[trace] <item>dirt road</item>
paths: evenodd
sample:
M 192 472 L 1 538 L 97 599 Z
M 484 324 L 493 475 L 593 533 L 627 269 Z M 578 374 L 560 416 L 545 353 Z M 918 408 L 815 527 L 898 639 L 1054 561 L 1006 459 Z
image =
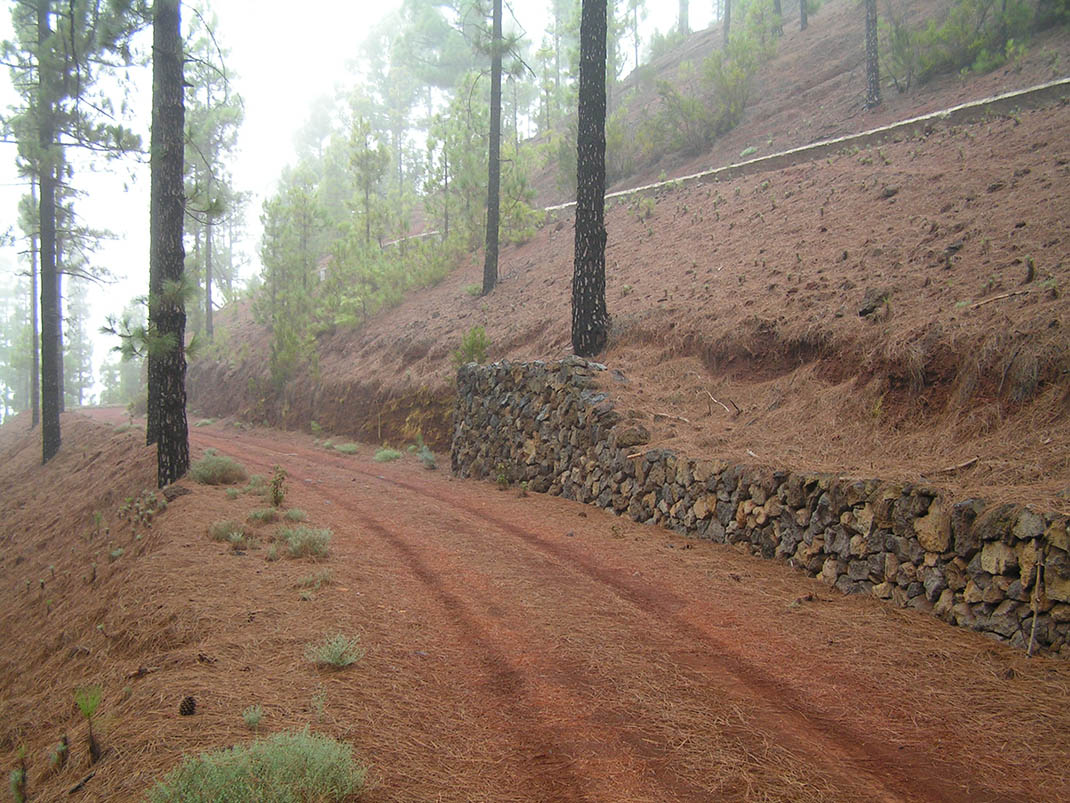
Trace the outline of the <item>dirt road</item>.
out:
M 264 474 L 279 463 L 289 472 L 290 503 L 312 513 L 315 525 L 332 528 L 331 582 L 306 604 L 321 630 L 357 630 L 368 653 L 358 668 L 326 677 L 332 723 L 375 768 L 369 800 L 577 800 L 610 801 L 724 800 L 1050 800 L 1070 798 L 1069 673 L 1059 660 L 1028 660 L 1013 651 L 917 614 L 863 599 L 842 597 L 819 583 L 725 547 L 687 540 L 564 500 L 497 491 L 492 485 L 455 481 L 442 471 L 428 472 L 411 456 L 390 465 L 373 463 L 367 446 L 356 457 L 314 447 L 305 436 L 266 431 L 238 432 L 214 426 L 193 429 L 194 453 L 210 445 Z M 244 583 L 245 568 L 232 572 L 232 583 Z

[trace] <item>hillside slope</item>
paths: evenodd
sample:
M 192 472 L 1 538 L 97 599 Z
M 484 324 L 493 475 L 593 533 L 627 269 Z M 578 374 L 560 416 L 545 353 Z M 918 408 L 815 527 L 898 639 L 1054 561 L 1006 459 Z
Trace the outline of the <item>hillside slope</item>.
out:
M 614 328 L 603 361 L 621 373 L 613 391 L 649 424 L 659 446 L 781 467 L 940 483 L 964 493 L 1070 511 L 1070 344 L 1064 292 L 1070 279 L 1070 201 L 1064 189 L 1070 170 L 1070 107 L 1063 103 L 968 125 L 932 128 L 896 142 L 717 184 L 665 188 L 650 199 L 618 200 L 608 208 L 607 297 Z M 485 326 L 493 359 L 543 359 L 568 354 L 573 232 L 568 212 L 544 226 L 528 244 L 502 249 L 500 286 L 487 298 L 472 298 L 465 289 L 480 280 L 482 258 L 476 255 L 437 286 L 414 293 L 361 328 L 320 337 L 317 365 L 276 394 L 264 375 L 268 338 L 243 309 L 229 311 L 229 359 L 193 365 L 190 374 L 191 404 L 205 415 L 241 414 L 249 419 L 307 430 L 313 420 L 330 431 L 378 442 L 412 440 L 418 432 L 439 449 L 450 442 L 452 353 L 471 326 Z M 884 122 L 993 91 L 1047 80 L 1070 46 L 1065 32 L 1039 41 L 1020 68 L 963 82 L 957 77 L 887 101 L 878 113 L 861 115 L 852 59 L 833 60 L 829 75 L 814 84 L 838 100 L 810 108 L 813 131 L 790 127 L 800 104 L 789 103 L 801 75 L 817 76 L 823 57 L 848 49 L 855 31 L 837 32 L 835 24 L 851 4 L 829 4 L 811 25 L 821 51 L 803 48 L 789 31 L 780 55 L 793 66 L 764 75 L 763 93 L 742 125 L 699 162 L 681 163 L 681 173 L 727 160 L 741 143 L 773 140 L 776 147 Z

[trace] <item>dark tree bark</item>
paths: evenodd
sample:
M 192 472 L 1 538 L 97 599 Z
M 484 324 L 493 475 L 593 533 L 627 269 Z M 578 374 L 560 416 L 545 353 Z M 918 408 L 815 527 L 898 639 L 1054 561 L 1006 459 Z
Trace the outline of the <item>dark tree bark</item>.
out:
M 800 30 L 806 30 L 808 26 L 808 17 L 807 0 L 800 0 Z
M 607 237 L 604 222 L 605 168 L 606 64 L 607 0 L 583 0 L 581 12 L 577 163 L 577 198 L 575 232 L 574 273 L 572 291 L 572 344 L 576 355 L 588 357 L 600 353 L 607 339 L 608 317 L 605 299 L 605 249 Z
M 782 5 L 781 0 L 774 0 L 774 11 L 777 16 L 778 20 L 775 34 L 779 36 L 783 36 L 783 26 L 782 22 L 783 16 Z
M 155 371 L 149 371 L 150 403 L 154 405 L 157 434 L 157 485 L 162 488 L 184 475 L 189 468 L 189 456 L 185 382 L 186 368 L 184 342 L 186 318 L 182 293 L 177 290 L 182 285 L 184 264 L 183 225 L 185 198 L 183 175 L 184 130 L 183 60 L 180 17 L 180 0 L 156 0 L 153 9 L 153 105 L 150 156 L 151 185 L 150 196 L 150 327 L 160 336 L 156 348 L 150 350 L 150 365 L 154 362 Z M 157 351 L 154 361 L 151 357 L 151 351 Z M 156 394 L 150 391 L 155 382 Z
M 56 336 L 56 344 L 57 357 L 56 364 L 58 409 L 60 413 L 65 412 L 65 377 L 64 370 L 63 307 L 63 267 L 62 252 L 63 238 L 57 234 L 55 248 L 56 282 L 55 300 L 56 304 L 56 318 L 58 322 L 58 328 Z
M 214 337 L 213 310 L 212 288 L 213 278 L 213 226 L 210 213 L 206 219 L 205 232 L 205 334 L 207 341 L 211 343 Z
M 866 23 L 865 27 L 866 43 L 866 65 L 867 89 L 865 106 L 868 110 L 881 104 L 878 56 L 877 10 L 876 0 L 865 0 Z
M 731 17 L 731 0 L 724 0 L 724 11 L 723 34 L 723 42 L 726 46 L 730 38 Z
M 55 111 L 50 76 L 39 59 L 38 76 L 38 129 L 40 150 L 38 178 L 40 190 L 39 209 L 41 292 L 41 394 L 42 449 L 43 462 L 48 462 L 59 450 L 61 443 L 60 420 L 60 388 L 58 380 L 60 319 L 58 313 L 58 278 L 56 261 L 56 176 L 54 163 Z M 37 0 L 37 28 L 39 49 L 43 53 L 52 34 L 49 18 L 50 0 Z
M 502 67 L 502 0 L 494 0 L 493 12 L 491 83 L 490 130 L 489 157 L 488 162 L 489 170 L 485 260 L 483 276 L 482 294 L 486 295 L 496 286 L 498 279 L 499 224 L 500 210 L 501 83 Z
M 37 426 L 40 421 L 40 362 L 39 339 L 38 286 L 38 272 L 39 240 L 36 230 L 31 236 L 31 308 L 32 364 L 30 383 L 31 405 L 31 428 Z M 31 180 L 31 202 L 35 208 L 38 204 L 37 191 L 38 181 L 34 176 Z

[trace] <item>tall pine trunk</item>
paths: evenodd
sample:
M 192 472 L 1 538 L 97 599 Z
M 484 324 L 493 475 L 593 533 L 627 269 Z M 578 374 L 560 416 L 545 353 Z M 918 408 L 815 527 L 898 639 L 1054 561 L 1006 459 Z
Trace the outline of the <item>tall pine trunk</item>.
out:
M 723 42 L 726 46 L 730 38 L 731 19 L 731 0 L 724 0 Z
M 581 15 L 577 158 L 577 194 L 573 285 L 572 290 L 572 344 L 576 355 L 588 357 L 600 353 L 607 339 L 608 317 L 605 299 L 605 248 L 607 235 L 604 225 L 605 168 L 606 64 L 607 0 L 583 0 Z
M 153 11 L 153 105 L 150 156 L 151 184 L 150 201 L 150 328 L 159 333 L 161 345 L 155 349 L 155 372 L 150 371 L 150 421 L 154 416 L 157 427 L 157 483 L 161 488 L 184 475 L 189 468 L 189 456 L 185 382 L 186 368 L 184 342 L 186 318 L 182 293 L 177 290 L 182 285 L 184 264 L 183 221 L 185 200 L 183 176 L 184 119 L 183 71 L 180 13 L 180 0 L 155 0 Z M 151 391 L 155 380 L 156 392 Z
M 501 136 L 501 85 L 502 63 L 502 0 L 494 0 L 493 9 L 490 126 L 488 193 L 485 259 L 481 294 L 486 295 L 496 286 L 498 279 L 499 224 L 500 208 L 500 158 Z
M 62 251 L 63 239 L 57 232 L 55 248 L 56 277 L 55 284 L 56 317 L 58 324 L 56 339 L 57 344 L 56 348 L 57 354 L 56 368 L 57 380 L 57 393 L 59 412 L 64 413 L 66 399 L 65 390 L 64 355 L 63 321 L 63 255 Z M 59 183 L 57 179 L 57 187 Z
M 679 0 L 678 27 L 680 33 L 685 35 L 690 33 L 689 20 L 689 0 Z
M 800 30 L 806 30 L 808 26 L 808 17 L 807 0 L 800 0 Z
M 878 56 L 878 45 L 877 12 L 876 0 L 865 0 L 865 8 L 866 20 L 865 27 L 866 49 L 866 65 L 867 87 L 865 106 L 868 110 L 877 106 L 881 103 Z
M 38 284 L 39 239 L 37 229 L 32 227 L 34 231 L 31 235 L 31 314 L 32 364 L 30 382 L 31 408 L 31 427 L 36 427 L 40 421 L 40 362 L 39 339 Z M 31 202 L 35 208 L 38 204 L 37 190 L 38 182 L 36 177 L 31 177 Z
M 208 343 L 212 343 L 214 336 L 213 309 L 212 287 L 213 279 L 213 226 L 210 212 L 206 219 L 205 228 L 205 335 Z
M 58 381 L 60 320 L 58 314 L 58 289 L 56 262 L 56 176 L 53 158 L 55 133 L 54 104 L 50 78 L 43 56 L 52 34 L 49 18 L 50 0 L 37 0 L 37 24 L 38 44 L 41 54 L 38 58 L 38 133 L 41 152 L 39 156 L 39 183 L 40 187 L 39 214 L 41 274 L 41 388 L 42 453 L 43 462 L 48 462 L 58 452 L 61 443 L 60 422 L 60 387 Z

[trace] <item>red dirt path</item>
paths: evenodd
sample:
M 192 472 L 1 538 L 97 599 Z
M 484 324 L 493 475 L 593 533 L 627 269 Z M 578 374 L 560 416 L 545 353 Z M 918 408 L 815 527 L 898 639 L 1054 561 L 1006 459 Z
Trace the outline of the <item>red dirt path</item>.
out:
M 357 755 L 372 764 L 373 784 L 362 799 L 374 801 L 963 800 L 1053 800 L 1070 798 L 1070 665 L 1054 659 L 1034 659 L 923 616 L 864 599 L 842 597 L 819 583 L 723 546 L 688 540 L 565 500 L 535 495 L 526 498 L 423 469 L 410 455 L 390 465 L 370 461 L 371 446 L 352 458 L 314 447 L 306 436 L 269 430 L 238 431 L 219 424 L 191 430 L 195 455 L 210 446 L 266 476 L 276 462 L 289 471 L 287 505 L 308 511 L 311 524 L 333 529 L 332 556 L 321 567 L 295 560 L 266 561 L 263 547 L 237 556 L 205 535 L 213 520 L 244 517 L 265 501 L 192 484 L 159 519 L 144 552 L 102 567 L 94 612 L 84 624 L 56 589 L 55 614 L 86 653 L 39 648 L 41 623 L 28 614 L 2 620 L 0 632 L 13 650 L 0 666 L 9 720 L 19 723 L 35 757 L 65 729 L 80 746 L 69 690 L 88 681 L 105 684 L 105 743 L 112 750 L 85 791 L 86 799 L 132 799 L 186 753 L 228 745 L 248 737 L 239 717 L 246 705 L 263 704 L 265 732 L 307 724 L 353 743 Z M 359 635 L 368 655 L 356 666 L 338 673 L 318 673 L 303 657 L 304 645 L 338 631 Z M 13 531 L 6 536 L 8 555 L 25 554 L 27 565 L 3 567 L 3 603 L 19 608 L 20 576 L 37 577 L 38 562 L 63 564 Z M 69 453 L 119 439 L 139 461 L 146 451 L 105 428 L 78 423 L 65 446 Z M 42 799 L 60 798 L 86 772 L 84 765 L 58 778 L 30 777 Z M 301 602 L 296 582 L 324 567 L 332 581 Z M 21 480 L 36 486 L 55 481 L 55 471 L 34 467 Z M 198 715 L 179 718 L 177 704 L 186 693 L 198 698 Z M 321 717 L 310 702 L 317 692 L 327 693 Z M 33 661 L 34 673 L 17 672 L 19 659 Z M 98 411 L 93 418 L 118 420 L 119 411 Z M 11 506 L 0 511 L 9 522 L 21 515 Z

